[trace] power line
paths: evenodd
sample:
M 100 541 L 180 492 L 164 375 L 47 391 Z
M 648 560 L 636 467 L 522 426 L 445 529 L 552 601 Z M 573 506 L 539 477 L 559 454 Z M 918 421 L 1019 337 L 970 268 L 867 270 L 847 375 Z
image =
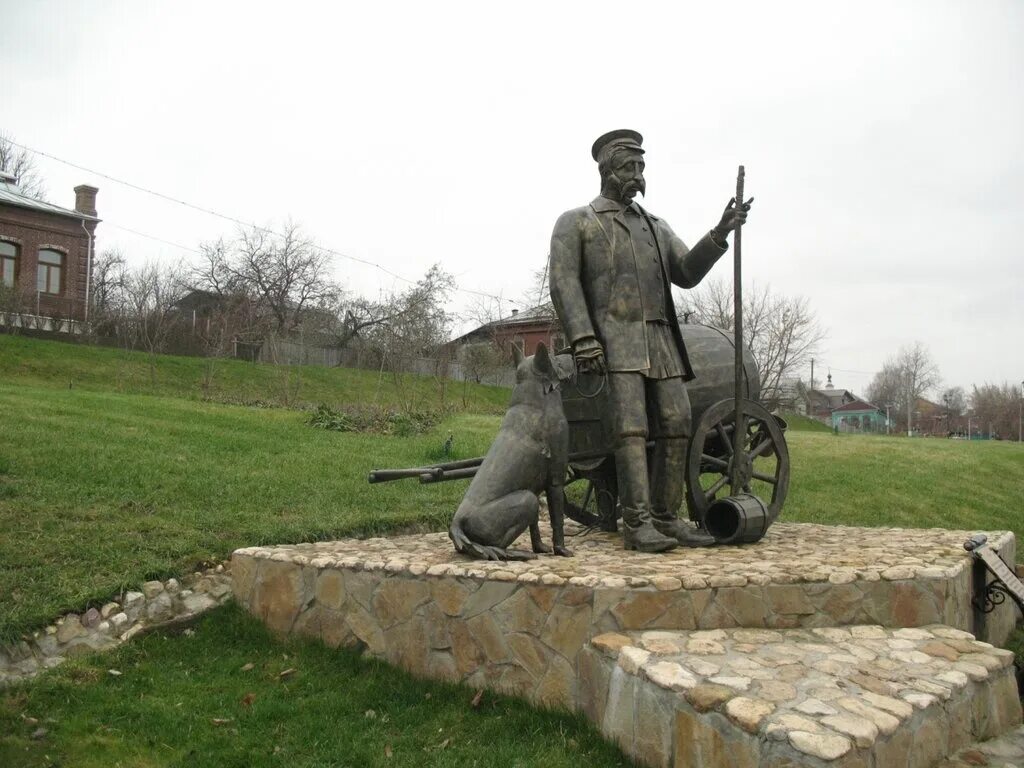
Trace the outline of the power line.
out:
M 198 205 L 159 192 L 84 166 L 14 141 L 9 140 L 10 144 L 21 149 L 136 190 L 156 197 L 233 223 L 239 226 L 252 228 L 279 237 L 284 235 L 271 229 Z M 397 274 L 379 264 L 329 248 L 317 246 L 321 250 L 332 255 L 373 267 L 394 278 L 413 285 L 416 281 Z M 169 241 L 119 226 L 113 225 L 118 228 L 177 247 L 197 253 L 201 251 L 173 243 Z M 500 297 L 483 292 L 456 286 L 456 291 L 500 300 Z

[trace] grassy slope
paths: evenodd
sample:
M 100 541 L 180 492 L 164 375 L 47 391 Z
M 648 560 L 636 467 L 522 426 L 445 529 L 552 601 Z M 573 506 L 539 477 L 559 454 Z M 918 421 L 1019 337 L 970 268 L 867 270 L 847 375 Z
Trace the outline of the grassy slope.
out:
M 364 478 L 373 467 L 413 466 L 437 459 L 443 438 L 452 432 L 459 457 L 485 453 L 499 417 L 459 414 L 430 434 L 409 439 L 318 431 L 305 425 L 303 413 L 281 409 L 257 409 L 167 398 L 0 384 L 0 529 L 9 534 L 0 538 L 0 593 L 12 596 L 0 603 L 0 635 L 39 625 L 66 609 L 78 608 L 146 577 L 183 572 L 202 559 L 225 556 L 238 546 L 289 542 L 398 528 L 418 523 L 441 529 L 459 500 L 466 482 L 421 486 L 413 481 L 369 486 Z M 794 479 L 783 517 L 793 520 L 876 525 L 1008 528 L 1024 535 L 1024 512 L 1018 505 L 1024 491 L 1024 452 L 1018 444 L 839 436 L 795 430 L 788 434 Z
M 0 765 L 11 768 L 31 766 L 93 768 L 112 766 L 284 766 L 293 767 L 334 766 L 408 768 L 415 766 L 511 766 L 553 768 L 628 766 L 629 762 L 579 716 L 536 711 L 520 701 L 485 694 L 478 708 L 471 707 L 472 690 L 417 680 L 382 663 L 363 660 L 352 650 L 332 650 L 315 643 L 273 640 L 261 625 L 230 605 L 202 618 L 191 636 L 149 635 L 109 653 L 69 661 L 30 684 L 0 694 Z M 40 741 L 30 737 L 40 725 L 50 732 Z M 282 681 L 278 674 L 290 667 L 297 671 Z
M 398 528 L 415 523 L 441 527 L 456 505 L 464 484 L 419 485 L 414 482 L 369 486 L 366 474 L 373 467 L 416 466 L 437 456 L 448 429 L 454 433 L 457 456 L 470 456 L 485 453 L 498 417 L 461 414 L 431 435 L 408 438 L 345 434 L 306 427 L 303 413 L 281 409 L 256 409 L 166 398 L 0 385 L 0 531 L 0 596 L 0 635 L 45 622 L 60 611 L 109 594 L 144 577 L 183 572 L 202 559 L 227 556 L 236 547 L 258 543 L 289 542 Z
M 501 413 L 508 400 L 508 389 L 447 381 L 443 392 L 440 382 L 430 377 L 405 375 L 397 379 L 371 371 L 311 366 L 274 366 L 230 360 L 161 355 L 154 357 L 152 371 L 148 354 L 102 347 L 46 341 L 0 333 L 0 383 L 20 382 L 42 386 L 202 399 L 234 403 L 264 403 L 278 405 L 369 403 L 436 409 L 442 405 L 479 412 Z M 212 369 L 210 385 L 204 390 L 203 382 Z

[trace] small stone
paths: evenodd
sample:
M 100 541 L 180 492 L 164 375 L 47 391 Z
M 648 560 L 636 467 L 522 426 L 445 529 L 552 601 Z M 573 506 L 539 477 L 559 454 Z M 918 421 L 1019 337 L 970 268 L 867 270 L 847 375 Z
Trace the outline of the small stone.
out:
M 956 688 L 961 688 L 966 686 L 969 678 L 964 672 L 955 669 L 951 669 L 935 675 L 935 678 L 943 682 L 949 683 Z
M 906 690 L 908 691 L 902 691 L 900 695 L 903 699 L 918 709 L 925 709 L 939 700 L 933 695 L 917 691 Z
M 810 715 L 838 715 L 837 709 L 816 698 L 808 698 L 795 706 L 794 709 L 802 713 Z
M 860 639 L 883 639 L 887 636 L 885 630 L 881 626 L 875 625 L 863 625 L 861 626 L 854 626 L 850 628 L 851 635 L 855 638 Z
M 772 717 L 765 731 L 768 736 L 777 740 L 785 739 L 789 731 L 800 730 L 815 733 L 824 731 L 818 723 L 808 718 L 790 713 L 783 713 Z
M 919 647 L 921 652 L 953 662 L 958 660 L 960 656 L 959 652 L 949 645 L 941 641 L 934 640 Z
M 712 684 L 704 683 L 687 690 L 685 695 L 688 702 L 699 712 L 706 712 L 714 709 L 734 696 L 734 691 L 729 688 Z
M 725 712 L 732 720 L 749 733 L 757 733 L 762 720 L 773 712 L 775 708 L 772 703 L 763 700 L 739 696 L 732 699 L 725 704 Z
M 895 651 L 889 655 L 892 659 L 909 664 L 930 664 L 935 658 L 931 656 L 916 650 L 914 651 Z
M 97 631 L 103 634 L 110 634 L 112 630 L 110 621 L 104 619 L 97 627 Z
M 692 654 L 701 655 L 717 655 L 724 654 L 725 650 L 723 646 L 719 643 L 709 640 L 691 639 L 687 644 L 687 652 Z
M 164 591 L 164 586 L 162 582 L 158 581 L 148 581 L 142 585 L 142 592 L 147 600 L 151 600 Z
M 146 615 L 152 621 L 161 621 L 165 619 L 170 618 L 173 612 L 171 596 L 165 592 L 161 591 L 146 605 Z
M 610 653 L 617 656 L 620 650 L 624 647 L 629 645 L 631 641 L 629 637 L 618 633 L 605 633 L 594 637 L 591 641 L 591 645 L 598 650 Z
M 682 580 L 682 585 L 685 590 L 702 590 L 708 588 L 708 584 L 706 578 L 699 576 L 685 576 Z
M 954 670 L 964 673 L 972 680 L 978 681 L 986 679 L 989 674 L 988 670 L 982 666 L 961 661 L 957 661 L 953 666 Z
M 109 602 L 104 604 L 100 610 L 101 618 L 105 619 L 109 619 L 112 615 L 120 610 L 119 604 L 115 602 Z
M 710 683 L 722 685 L 741 691 L 747 691 L 750 687 L 752 678 L 739 676 L 716 676 L 709 679 Z
M 859 697 L 872 706 L 890 713 L 901 719 L 908 719 L 913 713 L 912 707 L 900 700 L 887 695 L 881 695 L 871 692 L 863 692 Z
M 82 625 L 78 616 L 74 614 L 68 614 L 58 628 L 56 635 L 57 641 L 62 644 L 66 643 L 75 638 L 85 634 L 85 630 Z
M 883 735 L 891 735 L 899 726 L 899 719 L 889 713 L 870 706 L 859 700 L 852 697 L 844 697 L 839 700 L 839 704 L 849 712 L 873 723 Z
M 714 630 L 707 630 L 697 631 L 689 633 L 689 637 L 696 640 L 721 642 L 727 640 L 728 636 L 726 632 L 720 629 L 716 629 Z
M 660 687 L 677 691 L 689 690 L 698 684 L 697 679 L 679 664 L 665 661 L 645 665 L 644 672 L 651 681 Z
M 851 583 L 857 580 L 857 575 L 855 571 L 842 569 L 833 572 L 829 575 L 828 580 L 830 583 L 839 585 Z
M 709 677 L 720 673 L 720 666 L 702 659 L 695 659 L 686 659 L 686 665 L 697 674 L 705 677 Z
M 788 683 L 775 680 L 766 680 L 760 683 L 758 694 L 760 698 L 777 703 L 791 700 L 796 697 L 796 688 Z
M 642 666 L 646 663 L 651 655 L 651 652 L 632 646 L 626 646 L 619 651 L 618 664 L 623 670 L 629 674 L 638 675 Z
M 118 632 L 124 629 L 128 625 L 129 621 L 128 616 L 122 611 L 111 616 L 109 620 L 111 626 L 114 632 Z
M 145 601 L 145 595 L 139 592 L 131 591 L 125 594 L 123 605 L 126 609 L 141 603 Z
M 182 605 L 185 610 L 190 613 L 201 613 L 215 606 L 216 602 L 213 597 L 208 594 L 199 593 L 190 595 L 182 600 Z
M 181 584 L 176 578 L 172 578 L 167 580 L 165 584 L 165 589 L 168 593 L 173 594 L 178 594 L 181 590 Z
M 669 576 L 656 576 L 651 581 L 652 585 L 659 591 L 672 591 L 679 590 L 683 585 L 682 581 L 677 578 Z
M 893 636 L 900 639 L 917 640 L 926 640 L 933 639 L 934 635 L 929 631 L 917 628 L 902 628 L 893 632 Z
M 789 733 L 789 742 L 796 749 L 803 753 L 829 761 L 835 760 L 849 752 L 852 747 L 851 741 L 843 737 L 833 734 L 812 733 L 807 731 L 794 730 Z
M 82 616 L 80 621 L 84 628 L 91 629 L 97 626 L 102 619 L 100 612 L 95 607 L 88 609 Z
M 878 728 L 875 724 L 864 718 L 850 714 L 840 714 L 822 718 L 822 724 L 838 732 L 849 736 L 853 738 L 858 747 L 869 747 L 873 745 L 878 736 Z

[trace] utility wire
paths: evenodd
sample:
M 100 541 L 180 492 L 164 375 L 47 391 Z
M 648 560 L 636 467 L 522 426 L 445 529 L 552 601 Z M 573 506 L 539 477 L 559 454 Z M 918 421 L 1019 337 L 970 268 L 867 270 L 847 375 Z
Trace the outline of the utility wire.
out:
M 240 226 L 252 228 L 262 232 L 280 237 L 284 235 L 271 229 L 201 206 L 197 205 L 89 168 L 17 142 L 9 140 L 10 144 L 21 149 L 136 190 L 159 198 L 233 223 Z M 323 252 L 372 267 L 394 278 L 415 285 L 416 281 L 397 274 L 379 264 L 332 249 L 318 246 Z M 123 227 L 116 227 L 136 234 L 197 253 L 201 251 L 176 244 L 168 241 Z M 475 290 L 456 287 L 455 291 L 501 300 L 498 296 Z

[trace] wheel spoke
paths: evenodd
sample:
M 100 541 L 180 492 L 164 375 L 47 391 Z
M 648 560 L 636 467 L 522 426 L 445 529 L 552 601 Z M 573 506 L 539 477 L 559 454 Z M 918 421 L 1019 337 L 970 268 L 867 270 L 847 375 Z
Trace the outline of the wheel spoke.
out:
M 762 455 L 770 448 L 774 447 L 773 441 L 769 438 L 764 440 L 749 452 L 749 457 L 753 459 Z
M 727 475 L 722 475 L 712 486 L 705 491 L 705 497 L 708 502 L 711 502 L 715 497 L 718 491 L 725 486 L 729 479 Z
M 727 452 L 731 456 L 733 453 L 733 447 L 730 439 L 726 432 L 725 428 L 721 422 L 718 422 L 715 426 L 720 438 L 726 447 Z
M 722 469 L 727 469 L 729 465 L 727 461 L 702 453 L 701 456 L 702 462 L 706 462 L 712 466 Z
M 775 477 L 762 473 L 756 471 L 752 471 L 751 475 L 753 478 L 772 485 L 776 485 L 777 481 Z

